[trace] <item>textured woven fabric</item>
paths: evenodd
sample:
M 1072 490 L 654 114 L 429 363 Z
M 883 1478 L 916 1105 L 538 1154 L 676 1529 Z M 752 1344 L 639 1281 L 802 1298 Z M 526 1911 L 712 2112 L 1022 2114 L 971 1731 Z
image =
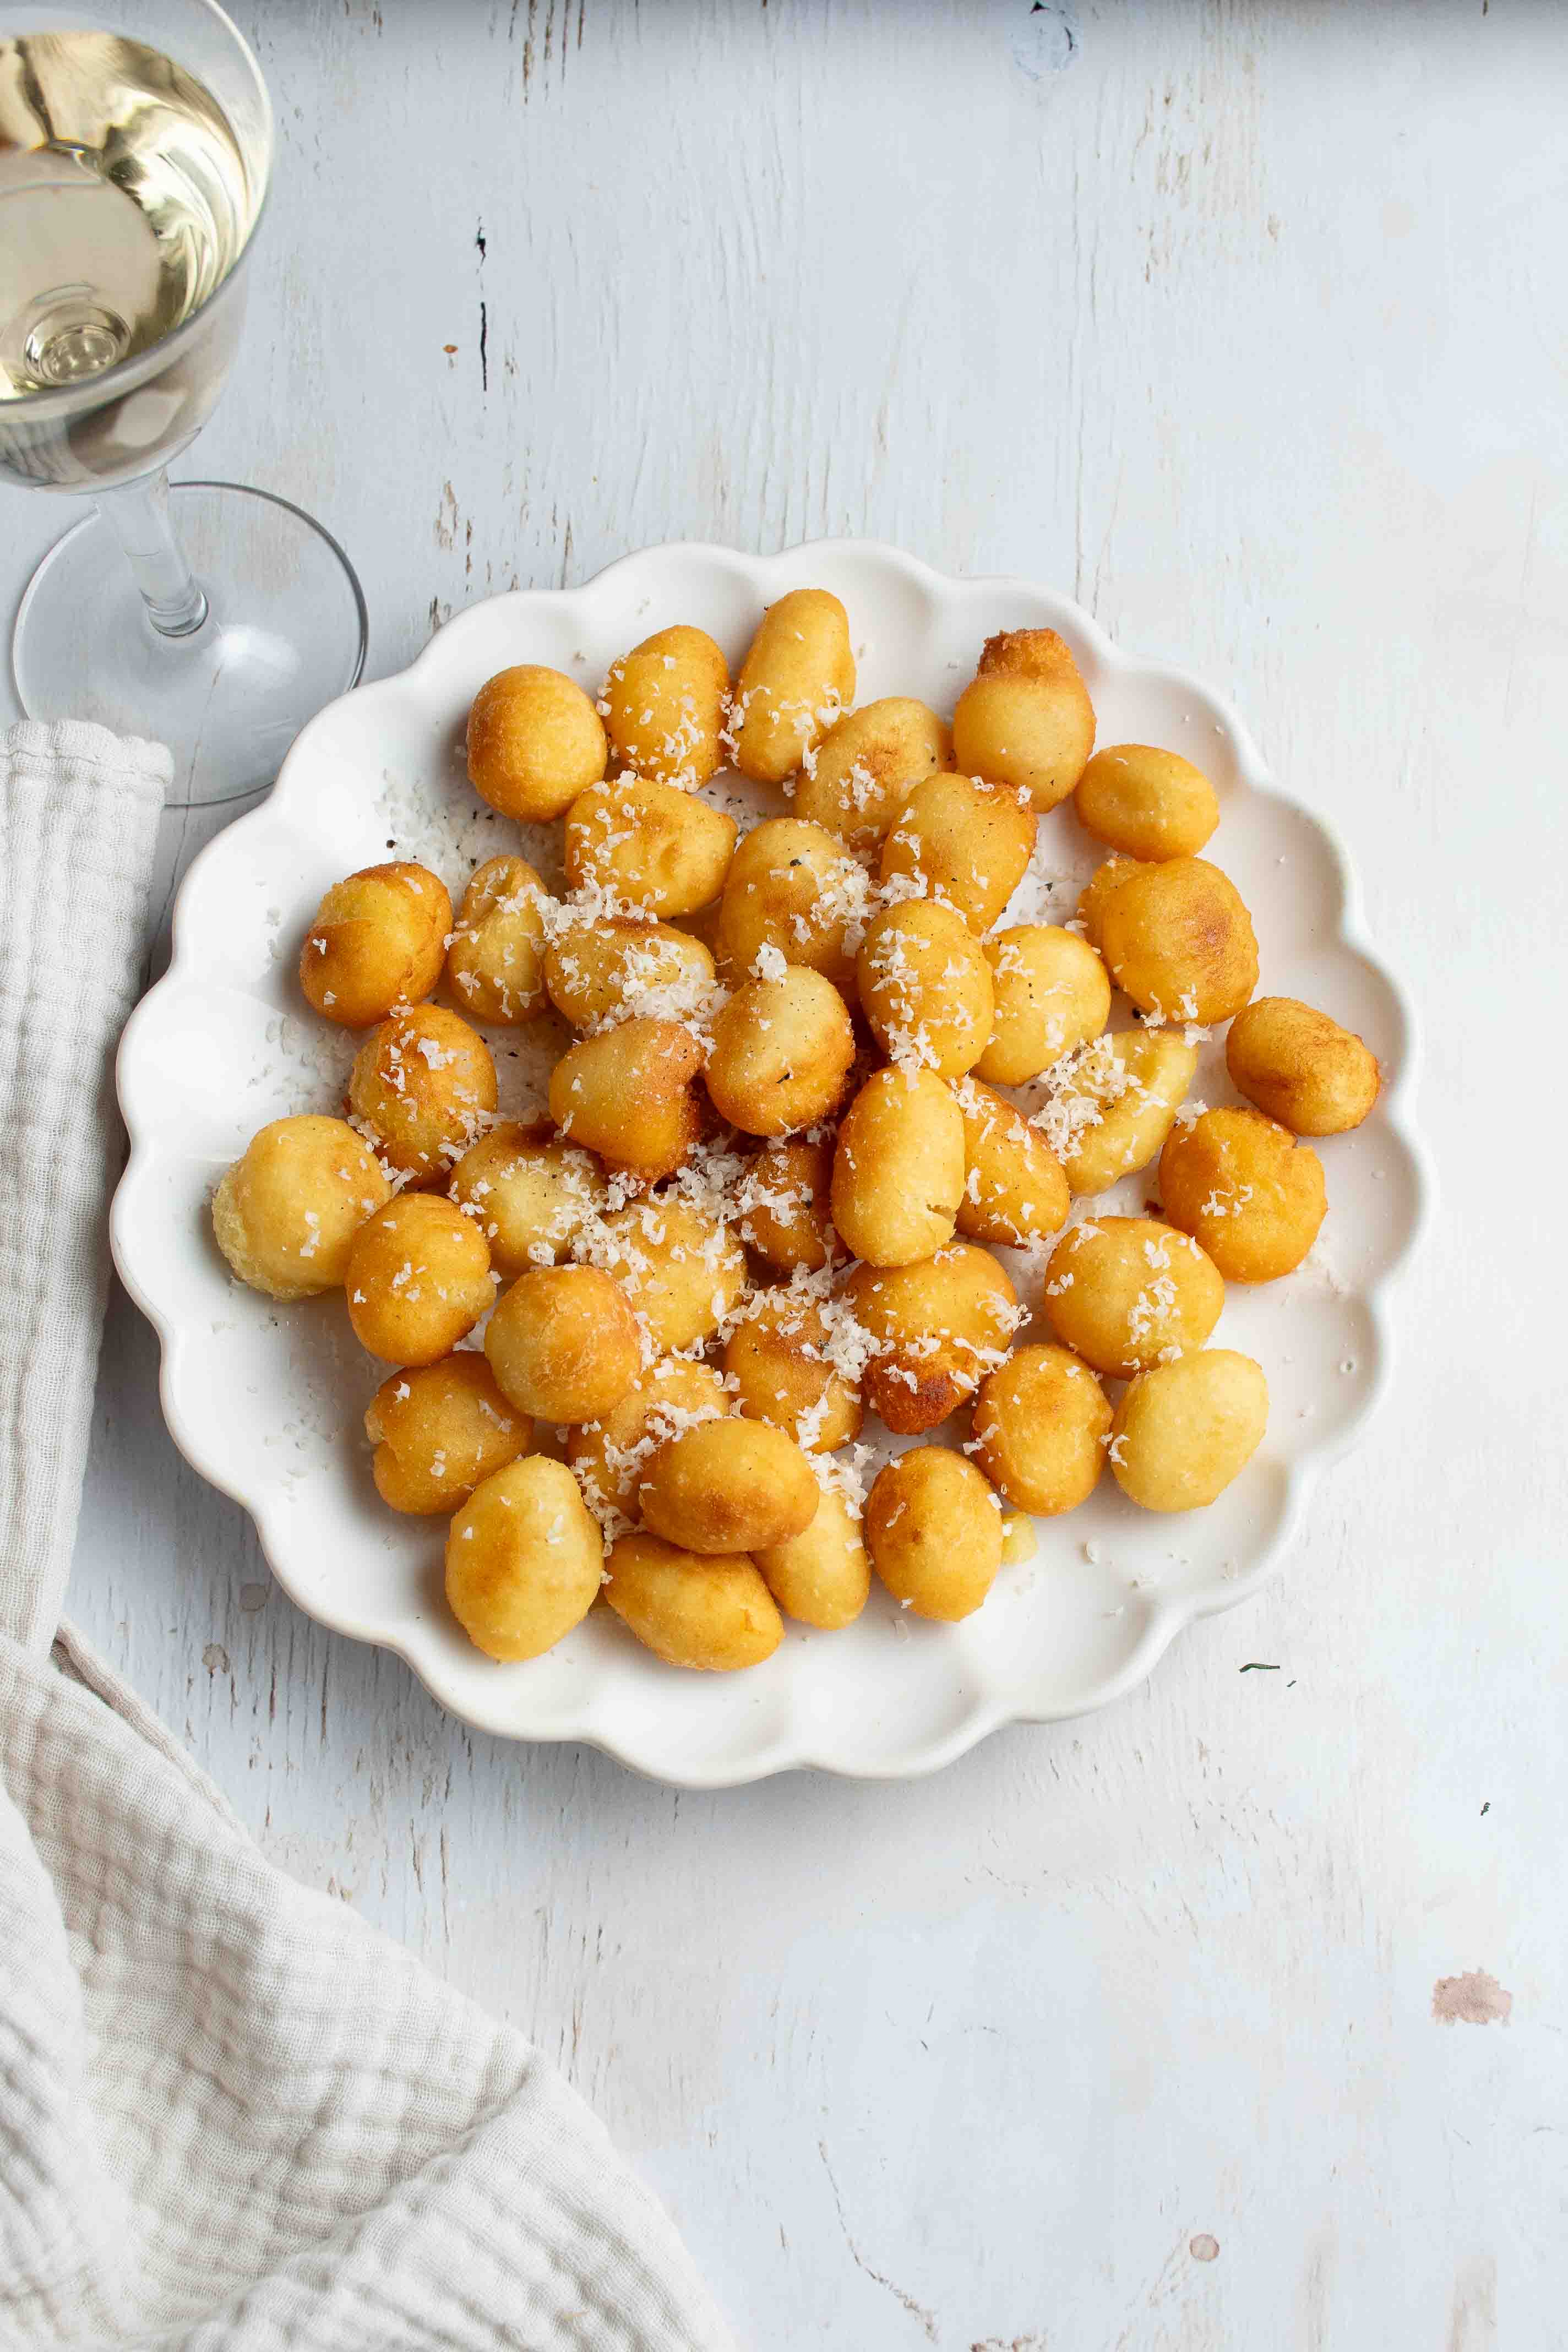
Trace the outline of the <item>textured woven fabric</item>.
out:
M 164 756 L 147 746 L 121 745 L 97 729 L 14 730 L 0 758 L 0 848 L 11 919 L 0 960 L 0 2346 L 69 2352 L 131 2345 L 204 2352 L 399 2352 L 399 2347 L 582 2347 L 590 2352 L 721 2352 L 729 2339 L 669 2223 L 575 2096 L 524 2041 L 461 2001 L 346 1910 L 274 1873 L 197 1768 L 58 1616 L 79 1505 L 106 1273 L 102 1228 L 121 1149 L 106 1083 L 113 1042 L 133 991 Z

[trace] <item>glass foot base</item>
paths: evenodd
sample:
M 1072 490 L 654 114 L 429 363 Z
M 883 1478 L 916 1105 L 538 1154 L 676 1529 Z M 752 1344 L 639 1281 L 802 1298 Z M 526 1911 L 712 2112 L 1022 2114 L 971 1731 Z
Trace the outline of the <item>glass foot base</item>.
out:
M 368 643 L 365 604 L 357 578 L 337 541 L 300 509 L 268 493 L 237 485 L 191 481 L 171 487 L 172 520 L 184 553 L 208 600 L 208 618 L 186 637 L 166 637 L 152 627 L 112 529 L 96 511 L 72 528 L 45 557 L 24 593 L 12 647 L 16 682 L 23 709 L 37 719 L 85 719 L 167 745 L 174 756 L 170 806 L 202 806 L 246 796 L 269 786 L 295 734 L 321 708 L 359 682 Z

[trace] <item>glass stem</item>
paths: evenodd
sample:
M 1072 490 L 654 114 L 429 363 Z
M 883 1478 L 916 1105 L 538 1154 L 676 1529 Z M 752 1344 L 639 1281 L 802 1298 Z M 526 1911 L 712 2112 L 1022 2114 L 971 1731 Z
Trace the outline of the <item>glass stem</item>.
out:
M 163 635 L 184 638 L 201 628 L 208 615 L 208 602 L 184 559 L 170 519 L 167 471 L 162 470 L 98 495 L 98 506 L 119 539 L 152 625 Z

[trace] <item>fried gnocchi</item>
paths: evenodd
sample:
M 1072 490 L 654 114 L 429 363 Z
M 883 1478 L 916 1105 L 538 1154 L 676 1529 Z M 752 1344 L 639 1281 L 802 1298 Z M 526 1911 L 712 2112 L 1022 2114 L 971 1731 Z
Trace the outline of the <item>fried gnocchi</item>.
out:
M 1246 1004 L 1258 981 L 1258 946 L 1250 917 L 1235 886 L 1220 869 L 1198 857 L 1180 857 L 1138 866 L 1109 886 L 1097 902 L 1100 948 L 1109 972 L 1141 1010 L 1172 1019 L 1211 1024 L 1227 1020 Z
M 427 1365 L 448 1354 L 490 1308 L 496 1289 L 487 1244 L 477 1225 L 448 1199 L 406 1191 L 360 1228 L 351 1245 L 344 1280 L 349 1317 L 356 1337 L 368 1352 L 400 1366 Z
M 495 1065 L 485 1041 L 458 1014 L 439 1005 L 395 1012 L 368 1034 L 353 1063 L 348 1091 L 350 1110 L 370 1131 L 383 1159 L 416 1186 L 439 1182 L 486 1127 L 499 1102 Z
M 768 607 L 752 642 L 736 685 L 731 722 L 735 764 L 742 774 L 760 782 L 781 784 L 802 766 L 854 698 L 856 679 L 847 614 L 839 598 L 823 590 L 804 589 L 787 593 Z
M 1362 1039 L 1326 1015 L 1296 999 L 1272 997 L 1255 999 L 1236 1015 L 1226 1039 L 1226 1068 L 1235 1086 L 1258 1108 L 1298 1135 L 1319 1137 L 1348 1131 L 1364 1120 L 1375 1103 L 1381 1084 L 1377 1060 Z
M 716 1018 L 706 1073 L 707 1090 L 721 1116 L 743 1133 L 774 1138 L 809 1127 L 834 1112 L 843 1095 L 857 1052 L 853 1026 L 843 997 L 827 978 L 808 967 L 795 966 L 749 981 L 736 992 Z
M 679 1168 L 701 1133 L 702 1115 L 694 1086 L 705 1060 L 702 1045 L 686 1024 L 636 1015 L 609 1029 L 576 1042 L 555 1066 L 549 1086 L 549 1112 L 562 1134 L 595 1152 L 610 1165 L 653 1181 Z
M 391 1196 L 391 1185 L 378 1160 L 361 1137 L 342 1119 L 304 1113 L 270 1122 L 257 1134 L 217 1185 L 211 1210 L 215 1237 L 233 1273 L 248 1286 L 279 1300 L 291 1300 L 317 1295 L 343 1284 L 354 1234 Z
M 502 814 L 526 822 L 542 822 L 563 815 L 578 795 L 605 776 L 608 750 L 605 729 L 592 701 L 579 686 L 559 670 L 525 664 L 501 671 L 480 687 L 469 711 L 467 728 L 468 773 L 479 795 Z
M 815 1516 L 803 1532 L 778 1544 L 759 1548 L 752 1556 L 782 1612 L 791 1619 L 825 1630 L 839 1630 L 861 1614 L 869 1593 L 871 1568 L 859 1521 L 838 1493 L 829 1487 L 822 1492 Z
M 597 1420 L 616 1406 L 632 1388 L 642 1364 L 642 1343 L 633 1311 L 622 1289 L 603 1271 L 588 1265 L 535 1267 L 518 1278 L 498 1301 L 485 1331 L 485 1351 L 502 1394 L 521 1411 L 559 1426 Z
M 833 1142 L 821 1136 L 772 1142 L 753 1158 L 742 1178 L 738 1192 L 740 1235 L 766 1265 L 777 1272 L 818 1271 L 845 1256 L 845 1248 L 832 1223 L 829 1193 L 834 1155 Z
M 425 866 L 410 862 L 393 862 L 363 869 L 334 885 L 322 898 L 300 953 L 299 974 L 301 991 L 315 1011 L 342 1026 L 364 1027 L 381 1020 L 397 1005 L 416 1003 L 429 996 L 440 977 L 453 918 L 450 898 L 441 879 Z
M 445 1594 L 455 1616 L 476 1646 L 499 1662 L 534 1658 L 551 1648 L 585 1617 L 600 1592 L 604 1570 L 604 1542 L 568 1466 L 547 1456 L 532 1454 L 494 1473 L 478 1486 L 452 1520 L 446 1548 Z
M 783 1431 L 767 1423 L 731 1416 L 685 1429 L 658 1450 L 645 1474 L 639 1489 L 645 1525 L 670 1543 L 703 1555 L 754 1550 L 777 1544 L 805 1531 L 816 1511 L 821 1491 L 808 1458 Z
M 726 1384 L 743 1416 L 781 1427 L 807 1454 L 833 1453 L 859 1436 L 863 1415 L 858 1379 L 836 1368 L 829 1324 L 818 1302 L 786 1287 L 759 1293 L 724 1345 L 723 1364 Z
M 584 920 L 552 941 L 544 955 L 543 982 L 550 1002 L 574 1030 L 588 1034 L 635 1014 L 682 1023 L 705 1011 L 713 994 L 716 977 L 713 957 L 704 943 L 669 924 L 644 919 L 609 918 L 597 922 Z
M 1102 1375 L 1124 1379 L 1205 1344 L 1224 1305 L 1224 1283 L 1215 1266 L 1194 1240 L 1163 1222 L 1142 1217 L 1110 1216 L 1077 1223 L 1058 1242 L 1048 1263 L 1044 1310 L 1058 1339 Z
M 983 1053 L 991 1033 L 994 1005 L 991 967 L 959 912 L 931 898 L 902 902 L 878 914 L 868 926 L 856 961 L 860 1007 L 878 1041 L 891 1060 L 903 1066 L 930 1069 L 942 1078 L 956 1077 L 972 1067 Z
M 1140 861 L 1194 856 L 1203 849 L 1219 824 L 1219 804 L 1212 784 L 1199 768 L 1174 752 L 1136 743 L 1103 748 L 1091 757 L 1075 790 L 1075 810 L 1085 829 L 1108 846 Z
M 520 856 L 500 856 L 477 868 L 461 902 L 445 964 L 449 985 L 476 1020 L 495 1025 L 521 1025 L 544 1012 L 547 1001 L 543 972 L 544 894 L 538 872 Z
M 863 867 L 820 825 L 792 818 L 764 820 L 742 840 L 726 875 L 716 937 L 718 959 L 733 983 L 755 971 L 763 950 L 773 950 L 788 962 L 819 971 L 854 1003 L 855 954 L 864 932 L 868 887 Z
M 921 1618 L 953 1622 L 973 1613 L 985 1600 L 1003 1560 L 1003 1522 L 998 1498 L 984 1476 L 963 1455 L 942 1447 L 926 1446 L 908 1451 L 880 1470 L 867 1500 L 865 1538 L 878 1577 L 894 1599 Z
M 365 1433 L 374 1449 L 371 1468 L 378 1492 L 391 1508 L 408 1515 L 450 1514 L 488 1476 L 532 1449 L 533 1434 L 530 1421 L 511 1408 L 500 1391 L 484 1355 L 468 1350 L 394 1373 L 378 1390 L 364 1415 Z
M 648 1463 L 660 1445 L 683 1429 L 707 1420 L 723 1418 L 731 1403 L 721 1376 L 709 1365 L 674 1355 L 661 1359 L 644 1370 L 618 1403 L 593 1421 L 568 1428 L 566 1455 L 595 1512 L 615 1512 L 633 1521 L 640 1515 L 640 1485 Z
M 994 1010 L 990 1036 L 974 1067 L 977 1076 L 989 1085 L 1022 1086 L 1049 1069 L 1066 1055 L 1102 1034 L 1112 1005 L 1110 980 L 1097 952 L 1082 939 L 1060 926 L 1025 924 L 1006 929 L 984 944 L 993 977 Z
M 965 1178 L 963 1116 L 949 1087 L 928 1071 L 913 1068 L 876 1072 L 858 1091 L 839 1127 L 830 1191 L 833 1223 L 853 1255 L 875 1266 L 894 1266 L 926 1258 L 952 1237 Z
M 489 1243 L 492 1265 L 502 1277 L 515 1277 L 534 1265 L 558 1263 L 585 1225 L 603 1213 L 608 1193 L 602 1170 L 590 1153 L 558 1138 L 550 1124 L 500 1121 L 473 1144 L 454 1167 L 449 1188 L 452 1198 L 473 1216 Z
M 979 1385 L 971 1425 L 974 1461 L 1009 1504 L 1040 1517 L 1058 1516 L 1076 1507 L 1093 1491 L 1102 1469 L 1112 1423 L 1111 1408 L 1094 1373 L 1072 1350 L 1057 1345 L 1023 1346 Z
M 1037 812 L 1048 812 L 1075 790 L 1094 747 L 1095 719 L 1091 701 L 1068 646 L 1049 628 L 1002 632 L 986 640 L 973 680 L 964 689 L 954 711 L 952 732 L 954 760 L 962 772 L 1027 793 Z
M 1055 1139 L 1069 1190 L 1076 1196 L 1097 1194 L 1154 1160 L 1172 1129 L 1196 1071 L 1196 1050 L 1173 1032 L 1163 1030 L 1120 1032 L 1103 1037 L 1079 1059 L 1042 1114 L 1046 1132 Z
M 628 1203 L 600 1219 L 595 1235 L 595 1260 L 616 1279 L 631 1306 L 649 1350 L 660 1355 L 692 1348 L 713 1336 L 739 1299 L 746 1279 L 745 1254 L 723 1221 L 680 1200 L 659 1197 Z
M 610 667 L 597 709 L 605 723 L 614 768 L 686 791 L 697 790 L 715 774 L 722 760 L 722 736 L 728 708 L 730 679 L 726 658 L 713 639 L 699 628 L 678 625 L 654 633 Z
M 1167 1140 L 1160 1160 L 1161 1197 L 1167 1220 L 1196 1238 L 1226 1280 L 1250 1284 L 1276 1279 L 1298 1266 L 1313 1246 L 1327 1209 L 1322 1163 L 1309 1144 L 1299 1142 L 1285 1129 L 1252 1109 L 1211 1108 Z
M 931 898 L 953 908 L 975 934 L 986 931 L 998 919 L 1030 863 L 1038 823 L 1027 793 L 957 772 L 934 774 L 910 793 L 884 843 L 880 861 L 881 882 L 913 881 Z
M 1070 1207 L 1069 1187 L 1061 1165 L 1040 1132 L 1006 1099 L 968 1075 L 952 1088 L 964 1126 L 965 1181 L 957 1216 L 957 1230 L 970 1239 L 1020 1247 L 1056 1234 L 1066 1222 Z
M 732 816 L 672 784 L 626 774 L 592 787 L 573 801 L 566 814 L 564 858 L 568 882 L 575 892 L 605 892 L 623 907 L 660 919 L 692 914 L 720 896 L 735 848 L 739 830 Z
M 906 698 L 885 698 L 847 713 L 831 727 L 795 784 L 795 803 L 798 815 L 825 828 L 858 854 L 868 855 L 881 842 L 916 786 L 952 764 L 951 730 L 927 705 Z
M 741 1554 L 698 1554 L 644 1531 L 621 1536 L 609 1553 L 604 1599 L 638 1640 L 671 1666 L 708 1672 L 735 1671 L 761 1664 L 776 1650 L 784 1634 L 779 1607 L 753 1560 Z
M 864 1395 L 889 1432 L 917 1435 L 937 1425 L 972 1397 L 983 1378 L 1005 1360 L 1020 1317 L 1016 1289 L 1001 1265 L 984 1249 L 968 1243 L 955 1243 L 916 1264 L 883 1268 L 862 1264 L 849 1276 L 845 1292 L 858 1323 L 874 1347 L 864 1378 Z
M 1131 1382 L 1116 1409 L 1109 1456 L 1117 1483 L 1133 1502 L 1152 1512 L 1184 1511 L 1211 1505 L 1246 1466 L 1264 1437 L 1269 1411 L 1267 1378 L 1255 1360 L 1229 1349 L 1204 1349 L 1144 1371 Z

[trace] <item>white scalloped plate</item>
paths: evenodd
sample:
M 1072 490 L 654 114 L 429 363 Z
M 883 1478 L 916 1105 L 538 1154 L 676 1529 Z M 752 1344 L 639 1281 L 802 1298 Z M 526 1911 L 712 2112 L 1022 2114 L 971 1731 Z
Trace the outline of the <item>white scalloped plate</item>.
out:
M 202 1474 L 248 1508 L 278 1580 L 303 1610 L 342 1633 L 395 1650 L 457 1715 L 503 1737 L 591 1741 L 644 1772 L 683 1785 L 729 1785 L 805 1764 L 860 1776 L 909 1776 L 947 1763 L 1000 1724 L 1082 1714 L 1137 1685 L 1183 1625 L 1253 1594 L 1298 1522 L 1314 1472 L 1361 1431 L 1386 1375 L 1386 1287 L 1415 1241 L 1426 1185 L 1408 1118 L 1415 1059 L 1413 1020 L 1396 985 L 1363 940 L 1349 864 L 1323 822 L 1274 788 L 1235 714 L 1188 676 L 1121 654 L 1075 604 L 1020 580 L 950 580 L 890 548 L 854 541 L 819 543 L 764 560 L 695 544 L 629 556 L 574 592 L 519 592 L 476 605 L 443 628 L 410 669 L 338 700 L 304 730 L 267 802 L 220 835 L 190 868 L 176 907 L 173 965 L 126 1026 L 118 1084 L 132 1149 L 111 1220 L 117 1266 L 163 1342 L 163 1407 L 176 1444 Z M 858 1624 L 833 1636 L 793 1627 L 771 1662 L 740 1676 L 701 1677 L 664 1666 L 599 1611 L 543 1659 L 499 1666 L 469 1646 L 441 1599 L 442 1523 L 394 1518 L 374 1495 L 360 1416 L 381 1375 L 351 1339 L 340 1296 L 281 1309 L 233 1282 L 210 1237 L 208 1204 L 216 1179 L 261 1123 L 289 1111 L 337 1106 L 353 1044 L 308 1014 L 292 979 L 300 940 L 326 886 L 390 851 L 427 859 L 458 889 L 473 860 L 513 843 L 514 830 L 479 807 L 464 777 L 461 745 L 466 707 L 485 677 L 520 659 L 555 664 L 595 688 L 609 661 L 657 626 L 700 624 L 738 661 L 765 602 L 806 583 L 835 589 L 852 615 L 862 699 L 901 691 L 950 709 L 986 634 L 1003 626 L 1050 625 L 1071 644 L 1097 707 L 1100 741 L 1150 740 L 1187 753 L 1214 778 L 1224 815 L 1211 852 L 1236 878 L 1257 919 L 1265 992 L 1301 995 L 1360 1031 L 1381 1057 L 1388 1084 L 1364 1128 L 1324 1145 L 1331 1213 L 1313 1257 L 1286 1282 L 1230 1293 L 1216 1339 L 1257 1355 L 1271 1381 L 1269 1433 L 1244 1475 L 1210 1511 L 1171 1519 L 1137 1512 L 1109 1479 L 1068 1518 L 1040 1523 L 1035 1559 L 1005 1570 L 983 1611 L 954 1627 L 910 1622 L 878 1591 Z M 1068 812 L 1053 814 L 1018 906 L 1062 914 L 1096 854 Z M 504 1108 L 524 1106 L 555 1040 L 495 1032 Z M 1205 1100 L 1232 1100 L 1216 1040 L 1194 1088 Z

